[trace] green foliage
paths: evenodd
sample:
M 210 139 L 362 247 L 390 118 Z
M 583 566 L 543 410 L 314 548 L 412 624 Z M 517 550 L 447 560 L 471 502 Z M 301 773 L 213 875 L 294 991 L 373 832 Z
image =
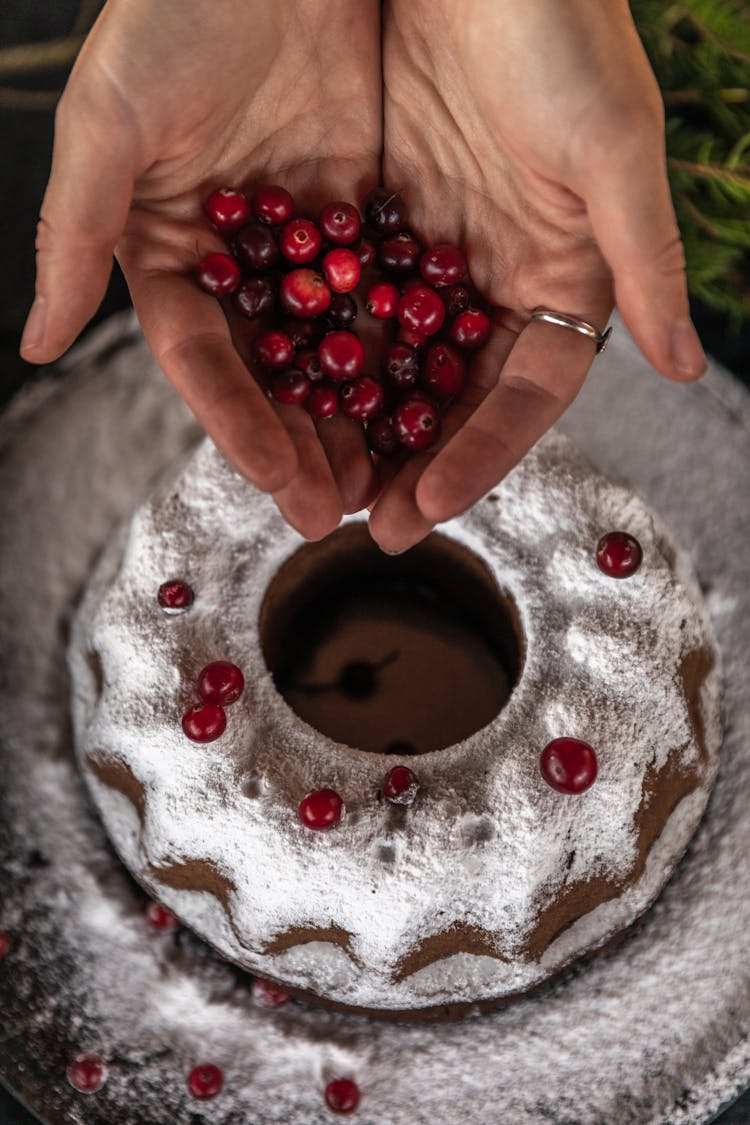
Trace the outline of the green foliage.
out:
M 653 0 L 632 0 L 631 9 L 664 96 L 667 116 L 667 147 L 670 181 L 678 219 L 685 246 L 690 292 L 707 304 L 726 313 L 738 324 L 750 317 L 750 6 L 746 0 L 680 0 L 671 4 Z

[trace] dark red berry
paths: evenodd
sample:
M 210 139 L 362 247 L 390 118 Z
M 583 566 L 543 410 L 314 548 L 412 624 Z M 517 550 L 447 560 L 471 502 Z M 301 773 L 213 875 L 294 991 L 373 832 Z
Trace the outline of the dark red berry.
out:
M 444 302 L 446 307 L 446 312 L 448 319 L 452 319 L 471 306 L 472 300 L 470 290 L 464 285 L 459 284 L 450 286 L 441 290 L 440 295 Z
M 460 352 L 449 344 L 437 343 L 430 346 L 425 355 L 422 368 L 421 379 L 425 389 L 441 401 L 460 394 L 466 383 L 466 364 Z
M 200 673 L 197 682 L 197 690 L 204 702 L 224 706 L 234 703 L 240 696 L 244 688 L 244 677 L 242 672 L 235 664 L 225 661 L 215 661 L 205 666 Z
M 302 403 L 308 398 L 311 388 L 310 382 L 301 370 L 292 368 L 286 371 L 277 373 L 272 380 L 271 393 L 275 401 L 285 405 L 297 405 Z
M 361 236 L 353 246 L 354 253 L 356 253 L 362 269 L 372 266 L 376 260 L 376 248 L 373 242 L 366 238 Z
M 439 243 L 426 250 L 420 260 L 420 272 L 425 281 L 436 287 L 457 285 L 465 277 L 467 269 L 466 260 L 463 254 L 458 248 L 446 243 Z
M 337 1113 L 346 1114 L 354 1112 L 359 1104 L 360 1098 L 360 1093 L 356 1084 L 350 1079 L 341 1078 L 330 1081 L 325 1088 L 325 1100 L 328 1108 Z
M 378 260 L 381 266 L 388 271 L 403 274 L 411 273 L 416 267 L 422 251 L 422 247 L 412 234 L 405 230 L 384 239 L 378 247 Z
M 8 954 L 11 948 L 11 941 L 10 936 L 6 931 L 0 930 L 0 962 Z
M 367 291 L 366 306 L 368 313 L 377 319 L 385 320 L 395 316 L 401 295 L 397 287 L 389 282 L 377 282 Z
M 68 1065 L 66 1073 L 68 1081 L 72 1087 L 80 1093 L 89 1094 L 95 1093 L 103 1087 L 108 1078 L 108 1069 L 101 1057 L 95 1054 L 82 1054 L 73 1059 Z
M 158 602 L 161 607 L 168 612 L 178 612 L 189 607 L 194 602 L 194 592 L 188 584 L 181 580 L 174 579 L 163 582 L 158 591 Z
M 440 435 L 440 421 L 436 405 L 420 397 L 413 395 L 398 406 L 393 414 L 394 430 L 400 442 L 408 448 L 418 450 L 426 449 L 433 445 Z
M 545 747 L 540 758 L 540 770 L 545 781 L 554 789 L 564 794 L 579 794 L 588 788 L 596 779 L 598 767 L 596 753 L 590 745 L 581 740 L 563 737 L 554 740 Z
M 278 262 L 280 255 L 278 246 L 273 232 L 268 226 L 258 222 L 252 222 L 243 227 L 236 236 L 233 243 L 234 252 L 240 263 L 248 269 L 261 272 L 267 270 Z
M 322 261 L 322 266 L 325 277 L 330 287 L 334 293 L 348 293 L 355 289 L 360 280 L 361 266 L 355 253 L 347 248 L 339 247 L 327 252 Z
M 210 703 L 202 703 L 193 707 L 182 716 L 182 727 L 186 736 L 193 741 L 203 743 L 213 741 L 221 736 L 226 727 L 226 716 L 221 706 Z
M 324 336 L 317 349 L 322 370 L 325 376 L 337 381 L 354 379 L 361 374 L 364 364 L 364 351 L 361 341 L 354 333 L 346 331 L 333 331 Z
M 403 200 L 399 194 L 383 187 L 376 187 L 368 194 L 365 206 L 365 218 L 374 233 L 381 237 L 396 233 L 404 227 L 406 220 L 406 208 Z
M 295 350 L 310 348 L 318 342 L 322 333 L 320 323 L 310 319 L 299 319 L 295 317 L 288 317 L 283 322 L 281 326 L 282 331 L 292 340 Z
M 321 251 L 322 241 L 321 233 L 312 221 L 302 218 L 295 218 L 284 225 L 279 236 L 279 246 L 282 254 L 291 262 L 298 266 L 310 264 Z
M 231 233 L 237 230 L 247 222 L 251 214 L 250 206 L 246 197 L 240 190 L 224 187 L 213 192 L 204 203 L 204 210 L 215 227 L 223 233 Z
M 459 313 L 451 322 L 448 328 L 449 340 L 457 346 L 468 350 L 481 348 L 487 343 L 491 330 L 491 323 L 487 315 L 481 310 L 471 307 Z
M 358 211 L 352 204 L 344 202 L 332 202 L 327 205 L 321 213 L 319 220 L 320 228 L 325 238 L 336 245 L 343 246 L 349 246 L 357 240 L 360 231 L 361 221 Z
M 310 349 L 301 351 L 296 356 L 295 361 L 295 365 L 306 377 L 312 383 L 318 382 L 324 377 L 317 352 Z
M 343 802 L 339 794 L 330 789 L 323 789 L 312 792 L 300 802 L 298 809 L 299 818 L 306 827 L 318 830 L 328 829 L 337 825 L 341 819 L 343 811 Z
M 348 417 L 360 421 L 365 422 L 376 416 L 383 409 L 383 385 L 368 376 L 362 376 L 352 381 L 345 383 L 341 389 L 340 396 L 341 411 Z
M 325 320 L 331 329 L 343 329 L 351 327 L 357 317 L 357 303 L 351 295 L 343 293 L 334 293 Z
M 369 421 L 366 430 L 366 436 L 369 449 L 380 456 L 388 457 L 393 455 L 400 447 L 400 443 L 395 433 L 392 418 L 387 415 L 383 414 Z
M 187 1078 L 187 1086 L 192 1096 L 198 1099 L 209 1099 L 219 1094 L 223 1085 L 223 1075 L 221 1070 L 213 1064 L 205 1063 L 192 1068 Z
M 416 332 L 426 337 L 435 334 L 441 327 L 445 318 L 445 306 L 436 291 L 425 285 L 417 285 L 402 296 L 398 306 L 398 319 L 403 328 Z
M 331 302 L 331 291 L 321 274 L 309 269 L 295 269 L 282 279 L 280 290 L 281 303 L 286 312 L 301 318 L 315 317 L 325 313 Z
M 256 352 L 261 363 L 265 366 L 273 370 L 285 368 L 291 363 L 294 356 L 295 350 L 293 342 L 285 333 L 275 329 L 270 329 L 260 334 L 255 343 Z
M 393 803 L 408 806 L 414 802 L 419 788 L 419 784 L 413 771 L 405 766 L 399 765 L 392 768 L 385 777 L 382 790 L 385 797 Z
M 253 277 L 244 281 L 235 295 L 235 302 L 239 310 L 246 318 L 253 320 L 266 315 L 273 309 L 275 302 L 274 290 L 269 280 L 264 277 Z
M 418 356 L 414 347 L 406 343 L 396 342 L 387 349 L 384 360 L 384 368 L 387 379 L 395 388 L 402 391 L 410 389 L 415 385 L 419 373 Z
M 252 984 L 252 996 L 255 1003 L 264 1008 L 278 1008 L 287 1004 L 290 999 L 290 994 L 280 987 L 263 978 L 255 977 Z
M 265 185 L 256 190 L 252 201 L 255 214 L 260 221 L 273 225 L 280 225 L 290 220 L 294 213 L 294 201 L 290 193 L 283 188 L 276 185 Z
M 323 419 L 331 417 L 338 412 L 339 405 L 338 390 L 332 386 L 324 383 L 313 386 L 305 403 L 305 407 L 314 419 Z
M 233 293 L 240 286 L 241 272 L 238 263 L 228 254 L 221 252 L 209 252 L 200 262 L 196 268 L 195 274 L 198 284 L 205 292 L 218 297 Z
M 618 578 L 627 578 L 634 574 L 640 566 L 642 561 L 642 550 L 638 541 L 632 536 L 625 532 L 616 531 L 608 533 L 601 538 L 597 546 L 596 556 L 598 565 L 601 571 L 609 577 Z
M 173 913 L 160 903 L 154 901 L 149 903 L 146 909 L 146 918 L 152 929 L 162 932 L 173 932 L 180 928 L 180 922 Z

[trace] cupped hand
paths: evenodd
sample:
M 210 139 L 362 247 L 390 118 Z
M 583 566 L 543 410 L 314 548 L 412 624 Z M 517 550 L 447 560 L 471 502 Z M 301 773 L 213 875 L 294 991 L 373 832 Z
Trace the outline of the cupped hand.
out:
M 371 513 L 371 534 L 386 551 L 401 552 L 422 538 L 437 523 L 460 513 L 501 480 L 574 399 L 596 354 L 593 341 L 569 329 L 529 320 L 539 305 L 579 317 L 603 330 L 616 298 L 620 313 L 646 357 L 666 377 L 677 380 L 696 379 L 706 367 L 702 350 L 689 318 L 683 252 L 668 191 L 661 97 L 624 0 L 523 0 L 389 0 L 384 17 L 384 182 L 403 191 L 415 227 L 434 241 L 451 241 L 467 249 L 471 278 L 492 303 L 496 325 L 491 342 L 475 359 L 466 391 L 445 416 L 442 444 L 407 463 L 385 486 Z
M 201 0 L 109 0 L 82 50 L 58 108 L 52 169 L 38 228 L 36 297 L 22 341 L 22 356 L 35 364 L 53 361 L 71 344 L 102 301 L 115 254 L 122 265 L 144 333 L 160 365 L 218 446 L 244 475 L 274 495 L 284 516 L 306 536 L 316 539 L 335 527 L 344 511 L 358 510 L 371 500 L 377 483 L 360 428 L 342 417 L 321 424 L 319 430 L 303 410 L 274 406 L 248 372 L 247 325 L 198 288 L 189 273 L 207 251 L 224 247 L 202 214 L 202 203 L 215 187 L 279 181 L 292 192 L 301 208 L 312 212 L 331 199 L 358 199 L 378 179 L 381 143 L 380 7 L 376 0 L 291 0 L 282 4 L 230 0 L 209 4 Z

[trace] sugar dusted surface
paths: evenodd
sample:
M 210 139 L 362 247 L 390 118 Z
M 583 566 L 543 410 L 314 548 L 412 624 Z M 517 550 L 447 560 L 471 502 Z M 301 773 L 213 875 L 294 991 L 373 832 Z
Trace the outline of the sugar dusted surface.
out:
M 696 827 L 714 778 L 721 735 L 718 668 L 708 676 L 699 696 L 709 760 L 700 762 L 678 671 L 688 653 L 713 643 L 687 559 L 679 559 L 680 582 L 663 555 L 678 553 L 662 525 L 639 499 L 593 471 L 564 436 L 550 433 L 492 495 L 440 530 L 480 556 L 518 607 L 525 639 L 523 674 L 507 705 L 491 723 L 461 744 L 419 757 L 420 799 L 399 827 L 392 827 L 388 803 L 375 799 L 386 769 L 382 755 L 346 754 L 296 716 L 279 695 L 263 660 L 257 626 L 266 590 L 281 565 L 304 542 L 282 519 L 271 499 L 238 477 L 207 438 L 181 472 L 168 478 L 106 551 L 75 617 L 71 654 L 77 751 L 94 800 L 128 867 L 183 920 L 233 961 L 285 983 L 345 1004 L 394 1010 L 492 998 L 526 990 L 582 952 L 600 945 L 642 913 L 660 889 Z M 642 876 L 628 890 L 575 923 L 537 960 L 523 950 L 543 909 L 573 883 L 601 876 L 614 881 L 628 877 L 637 859 L 636 820 L 649 771 L 660 770 L 670 757 L 697 775 L 697 790 L 677 806 Z M 186 740 L 180 725 L 202 665 L 221 658 L 240 665 L 248 687 L 239 702 L 227 709 L 227 731 L 209 747 Z M 583 795 L 572 799 L 554 792 L 539 775 L 538 756 L 548 741 L 560 735 L 585 738 L 597 749 L 598 781 Z M 496 934 L 499 957 L 463 955 L 399 978 L 399 964 L 421 941 L 463 924 Z M 230 884 L 226 920 L 206 926 L 205 894 L 162 885 L 155 871 L 192 860 L 206 862 Z M 646 561 L 636 575 L 623 582 L 605 577 L 595 563 L 595 545 L 609 529 L 626 529 L 640 541 Z M 122 797 L 86 766 L 89 754 L 99 763 L 124 763 L 145 789 L 145 821 L 120 835 Z M 329 787 L 341 793 L 348 813 L 334 832 L 313 834 L 298 821 L 297 804 L 311 790 Z M 271 956 L 265 947 L 289 929 L 332 926 L 349 933 L 349 952 L 332 943 L 299 944 Z M 172 576 L 187 580 L 197 595 L 189 612 L 167 617 L 156 603 L 155 590 Z M 465 820 L 483 818 L 482 838 L 466 840 Z M 92 651 L 104 672 L 101 690 L 88 665 Z
M 750 915 L 748 751 L 750 724 L 745 675 L 748 634 L 748 582 L 741 561 L 749 529 L 744 485 L 750 463 L 747 399 L 716 371 L 701 385 L 679 389 L 658 380 L 617 334 L 567 424 L 600 465 L 640 487 L 672 523 L 698 563 L 724 658 L 728 728 L 718 785 L 689 854 L 639 929 L 613 954 L 496 1014 L 459 1025 L 425 1028 L 385 1025 L 290 1006 L 271 1012 L 255 1007 L 245 980 L 184 933 L 177 939 L 143 932 L 143 900 L 113 857 L 72 769 L 66 728 L 67 692 L 61 624 L 109 530 L 148 490 L 150 477 L 194 435 L 183 411 L 156 377 L 139 340 L 97 371 L 96 352 L 111 344 L 117 325 L 95 341 L 66 387 L 40 387 L 0 434 L 0 488 L 16 533 L 2 542 L 2 650 L 14 653 L 3 684 L 0 835 L 3 927 L 18 935 L 12 974 L 0 967 L 0 996 L 4 1013 L 3 1075 L 47 1120 L 189 1125 L 197 1106 L 185 1095 L 184 1078 L 196 1061 L 213 1060 L 227 1073 L 226 1089 L 209 1107 L 213 1125 L 246 1121 L 311 1125 L 331 1120 L 321 1103 L 325 1081 L 336 1075 L 354 1076 L 364 1095 L 357 1120 L 370 1125 L 494 1120 L 501 1105 L 504 1119 L 524 1123 L 696 1125 L 706 1121 L 750 1079 L 750 980 L 746 952 Z M 64 1082 L 68 1056 L 92 1048 L 104 1053 L 111 1078 L 101 1093 L 83 1101 Z M 715 504 L 715 479 L 724 481 L 722 504 Z M 472 812 L 460 822 L 469 832 L 478 822 Z M 134 814 L 123 797 L 120 812 L 125 821 Z M 670 446 L 659 448 L 668 419 Z

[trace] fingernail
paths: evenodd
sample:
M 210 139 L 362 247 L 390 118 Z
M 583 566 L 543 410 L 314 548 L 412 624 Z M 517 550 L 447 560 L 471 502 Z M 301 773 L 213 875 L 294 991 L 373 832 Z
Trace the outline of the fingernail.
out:
M 686 376 L 697 377 L 705 372 L 707 365 L 706 358 L 697 333 L 690 319 L 686 317 L 675 322 L 672 331 L 672 357 L 675 365 L 680 372 Z
M 22 338 L 20 348 L 21 352 L 35 350 L 41 343 L 43 338 L 46 314 L 46 299 L 39 295 L 34 301 L 27 319 Z

